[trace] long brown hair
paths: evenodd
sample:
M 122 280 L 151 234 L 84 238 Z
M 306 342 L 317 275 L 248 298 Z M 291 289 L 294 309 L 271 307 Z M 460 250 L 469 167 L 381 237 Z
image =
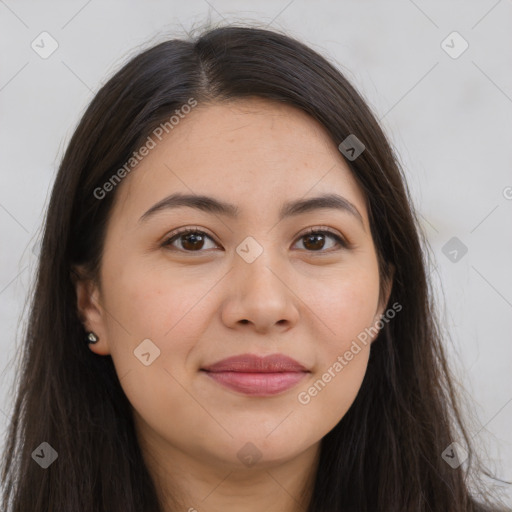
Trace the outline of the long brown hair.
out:
M 405 180 L 391 146 L 367 104 L 335 66 L 301 42 L 280 33 L 252 27 L 226 26 L 203 31 L 196 39 L 166 41 L 136 55 L 99 90 L 77 126 L 60 165 L 47 212 L 34 293 L 31 302 L 2 471 L 3 510 L 11 512 L 118 512 L 163 511 L 137 442 L 130 405 L 123 391 L 110 356 L 98 356 L 89 350 L 78 314 L 72 270 L 75 265 L 84 265 L 97 278 L 107 224 L 116 190 L 99 201 L 93 192 L 109 180 L 156 127 L 193 97 L 201 104 L 253 96 L 286 103 L 309 114 L 326 128 L 336 146 L 354 133 L 367 149 L 356 159 L 346 161 L 366 196 L 372 233 L 379 260 L 381 279 L 387 277 L 391 264 L 396 271 L 389 304 L 398 303 L 404 307 L 396 319 L 385 324 L 371 350 L 367 371 L 357 398 L 342 420 L 322 439 L 319 465 L 309 512 L 413 512 L 463 512 L 483 510 L 470 495 L 468 475 L 475 457 L 459 411 L 458 399 L 446 361 L 426 270 L 429 262 Z M 455 439 L 470 453 L 464 465 L 452 468 L 441 455 Z M 44 470 L 32 456 L 44 441 L 59 453 L 56 461 Z M 485 488 L 479 492 L 479 502 L 491 504 Z

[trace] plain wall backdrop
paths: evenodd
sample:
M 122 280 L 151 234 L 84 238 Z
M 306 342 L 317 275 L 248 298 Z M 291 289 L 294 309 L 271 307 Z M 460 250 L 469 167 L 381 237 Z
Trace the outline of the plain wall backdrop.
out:
M 84 109 L 107 79 L 134 53 L 169 37 L 184 37 L 188 31 L 207 22 L 236 22 L 278 29 L 307 43 L 337 65 L 370 104 L 398 153 L 434 259 L 430 275 L 436 287 L 443 323 L 451 338 L 447 342 L 448 354 L 459 383 L 474 398 L 475 420 L 469 429 L 490 469 L 504 480 L 512 481 L 512 92 L 512 0 L 450 1 L 328 1 L 287 0 L 254 2 L 221 0 L 167 1 L 102 1 L 94 0 L 47 2 L 0 0 L 0 154 L 0 323 L 1 327 L 0 434 L 4 435 L 11 406 L 14 359 L 21 342 L 23 308 L 34 276 L 38 239 L 53 180 L 66 145 Z M 501 486 L 512 504 L 512 486 Z

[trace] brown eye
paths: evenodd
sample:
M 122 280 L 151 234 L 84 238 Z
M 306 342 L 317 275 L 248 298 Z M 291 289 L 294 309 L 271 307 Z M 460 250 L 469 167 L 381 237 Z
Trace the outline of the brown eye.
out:
M 309 252 L 331 252 L 327 250 L 323 251 L 322 249 L 324 249 L 326 244 L 326 239 L 330 238 L 335 241 L 335 246 L 347 247 L 345 241 L 338 235 L 330 231 L 324 230 L 315 230 L 313 229 L 308 232 L 300 237 L 300 240 L 303 240 L 303 245 L 305 249 Z M 332 249 L 332 245 L 330 248 Z
M 188 252 L 201 252 L 207 239 L 213 240 L 210 236 L 203 232 L 195 229 L 186 229 L 174 234 L 174 235 L 166 240 L 162 245 L 165 247 L 174 246 L 175 241 L 181 242 L 181 246 L 176 249 L 181 250 Z
M 313 234 L 305 235 L 304 240 L 304 246 L 308 249 L 315 250 L 319 250 L 323 248 L 325 243 L 325 235 L 320 233 L 316 233 L 318 234 Z
M 213 241 L 216 248 L 217 246 L 211 236 L 200 230 L 188 228 L 174 233 L 161 245 L 172 250 L 176 249 L 185 252 L 204 252 L 208 247 L 204 248 L 208 240 Z M 345 248 L 349 247 L 343 238 L 329 230 L 323 230 L 316 228 L 309 231 L 301 236 L 298 240 L 303 240 L 303 249 L 309 252 L 317 252 L 322 253 L 336 251 L 336 246 Z M 334 243 L 329 246 L 327 240 L 332 239 Z M 175 245 L 178 241 L 181 245 L 181 247 Z

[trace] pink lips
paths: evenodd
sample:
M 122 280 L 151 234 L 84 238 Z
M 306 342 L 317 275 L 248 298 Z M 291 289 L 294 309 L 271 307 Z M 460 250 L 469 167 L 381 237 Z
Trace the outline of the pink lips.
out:
M 282 354 L 269 355 L 265 357 L 249 354 L 244 354 L 225 359 L 201 369 L 210 377 L 219 383 L 233 390 L 252 396 L 268 396 L 277 394 L 289 389 L 299 382 L 309 371 L 302 365 L 296 361 Z

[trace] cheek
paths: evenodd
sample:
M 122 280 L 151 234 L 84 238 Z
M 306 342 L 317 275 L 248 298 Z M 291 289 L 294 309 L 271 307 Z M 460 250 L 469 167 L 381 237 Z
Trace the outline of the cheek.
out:
M 335 304 L 332 313 L 338 319 L 335 325 L 335 346 L 338 351 L 343 351 L 348 350 L 352 341 L 363 335 L 375 322 L 378 304 L 379 287 L 372 282 L 368 281 L 363 282 L 359 281 L 354 281 L 344 287 L 333 304 Z
M 299 390 L 297 401 L 306 411 L 311 421 L 330 431 L 346 413 L 357 396 L 366 372 L 370 351 L 370 342 L 376 331 L 370 329 L 374 324 L 378 305 L 379 287 L 378 270 L 376 265 L 370 265 L 347 268 L 330 279 L 323 282 L 321 287 L 314 286 L 309 288 L 310 303 L 318 319 L 317 325 L 323 334 L 317 338 L 315 371 L 310 380 Z
M 169 271 L 164 268 L 159 268 L 136 261 L 127 261 L 120 269 L 111 273 L 106 288 L 109 292 L 108 302 L 117 313 L 133 337 L 144 339 L 149 338 L 163 343 L 166 339 L 175 337 L 175 333 L 183 330 L 185 325 L 190 329 L 190 317 L 196 317 L 201 308 L 201 302 L 205 295 L 214 283 L 213 278 L 209 279 L 204 275 L 197 279 L 178 270 Z
M 181 393 L 178 382 L 182 382 L 188 358 L 209 317 L 204 310 L 205 296 L 215 283 L 214 277 L 198 279 L 190 278 L 179 272 L 169 272 L 127 258 L 116 268 L 105 265 L 105 283 L 109 349 L 120 379 L 127 376 L 121 383 L 132 403 L 147 407 L 151 406 L 146 401 L 148 396 L 158 397 L 157 403 L 177 403 L 171 395 L 176 387 L 176 394 Z M 136 387 L 131 386 L 132 382 L 137 382 Z
M 361 264 L 345 267 L 337 272 L 319 279 L 308 280 L 301 292 L 302 297 L 307 297 L 306 304 L 312 312 L 319 330 L 319 340 L 321 340 L 322 363 L 327 364 L 350 347 L 351 341 L 374 324 L 378 308 L 379 288 L 379 278 L 377 265 L 371 259 L 366 265 Z
M 190 407 L 198 414 L 203 414 L 189 393 L 188 381 L 197 369 L 194 365 L 198 341 L 202 339 L 217 310 L 211 303 L 220 276 L 212 272 L 208 275 L 198 267 L 181 272 L 175 268 L 171 270 L 165 264 L 153 265 L 144 264 L 134 258 L 130 262 L 127 258 L 120 267 L 109 272 L 105 290 L 109 291 L 108 306 L 116 320 L 109 319 L 109 342 L 112 358 L 126 395 L 134 407 L 144 418 L 157 420 L 162 412 L 172 407 L 173 415 L 184 413 L 179 417 L 188 418 L 191 414 L 185 410 Z M 148 352 L 150 363 L 147 367 L 137 356 Z
M 203 306 L 207 293 L 215 283 L 214 278 L 192 279 L 179 272 L 168 273 L 163 269 L 154 268 L 126 260 L 120 268 L 107 273 L 105 290 L 109 290 L 106 300 L 109 311 L 108 332 L 111 355 L 124 392 L 134 409 L 155 429 L 164 423 L 169 433 L 178 435 L 183 426 L 178 418 L 187 418 L 189 409 L 198 406 L 184 387 L 187 377 L 187 360 L 208 319 Z M 147 365 L 143 362 L 145 353 L 150 353 L 146 360 Z M 173 419 L 172 427 L 168 423 L 168 417 Z

